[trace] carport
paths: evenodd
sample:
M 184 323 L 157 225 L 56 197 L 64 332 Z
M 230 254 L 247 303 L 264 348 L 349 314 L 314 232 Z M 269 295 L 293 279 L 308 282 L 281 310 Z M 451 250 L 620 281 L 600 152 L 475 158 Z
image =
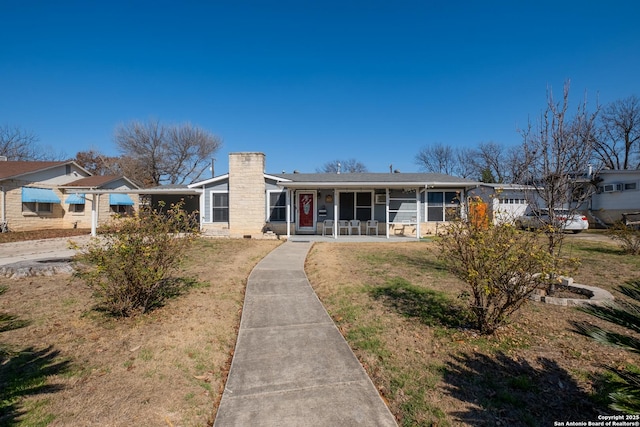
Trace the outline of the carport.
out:
M 148 197 L 148 203 L 152 206 L 159 206 L 161 201 L 165 202 L 167 206 L 177 203 L 184 199 L 185 203 L 185 210 L 188 212 L 197 212 L 200 205 L 200 197 L 202 194 L 202 189 L 194 189 L 183 187 L 166 186 L 168 187 L 157 187 L 145 189 L 98 190 L 82 190 L 87 201 L 91 202 L 91 235 L 96 237 L 99 218 L 98 212 L 99 212 L 98 206 L 99 200 L 97 196 L 104 194 L 112 195 L 116 198 L 120 198 L 124 195 L 135 194 Z

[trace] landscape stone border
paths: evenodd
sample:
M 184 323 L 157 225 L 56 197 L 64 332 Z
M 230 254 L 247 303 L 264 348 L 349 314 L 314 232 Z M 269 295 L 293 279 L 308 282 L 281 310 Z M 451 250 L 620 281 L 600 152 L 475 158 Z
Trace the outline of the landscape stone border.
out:
M 615 298 L 610 292 L 598 287 L 574 283 L 573 278 L 568 278 L 562 277 L 561 280 L 560 286 L 573 292 L 582 294 L 588 297 L 587 299 L 579 298 L 563 298 L 553 297 L 541 294 L 532 294 L 531 299 L 538 302 L 562 306 L 600 305 L 610 304 Z
M 0 266 L 0 277 L 6 277 L 14 279 L 37 276 L 50 276 L 63 273 L 70 274 L 74 272 L 74 270 L 71 264 L 71 259 L 67 257 L 68 258 L 48 258 L 36 260 L 23 261 L 15 263 Z

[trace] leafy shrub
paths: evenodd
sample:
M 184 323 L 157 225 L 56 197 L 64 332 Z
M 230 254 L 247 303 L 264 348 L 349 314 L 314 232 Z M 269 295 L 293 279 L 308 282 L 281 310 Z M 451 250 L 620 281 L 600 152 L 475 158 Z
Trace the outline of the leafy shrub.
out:
M 637 333 L 640 333 L 640 280 L 619 287 L 620 292 L 633 299 L 634 303 L 620 302 L 614 305 L 596 306 L 585 306 L 582 310 L 599 318 Z M 632 414 L 640 414 L 640 371 L 636 368 L 622 369 L 609 366 L 608 371 L 613 374 L 610 384 L 614 391 L 609 394 L 612 409 Z M 585 322 L 574 323 L 578 333 L 588 336 L 599 342 L 625 349 L 640 355 L 640 339 L 635 335 L 613 332 Z
M 75 261 L 78 273 L 94 291 L 104 309 L 113 314 L 121 316 L 129 316 L 147 311 L 162 304 L 167 298 L 179 292 L 182 287 L 182 281 L 172 276 L 178 269 L 181 256 L 194 239 L 195 233 L 178 234 L 178 231 L 193 230 L 194 215 L 188 214 L 182 209 L 182 204 L 172 205 L 167 211 L 146 209 L 131 216 L 116 218 L 103 228 L 100 236 L 92 240 L 81 252 Z
M 482 334 L 491 334 L 522 306 L 536 288 L 548 284 L 548 277 L 554 276 L 556 261 L 546 248 L 542 239 L 535 233 L 522 232 L 508 224 L 495 225 L 486 223 L 479 227 L 476 221 L 458 220 L 447 226 L 446 233 L 440 240 L 441 256 L 450 271 L 468 285 L 470 297 L 470 308 L 475 325 Z
M 620 242 L 624 252 L 629 254 L 636 255 L 640 255 L 640 227 L 636 226 L 630 226 L 621 221 L 619 221 L 606 231 L 606 234 L 612 239 Z

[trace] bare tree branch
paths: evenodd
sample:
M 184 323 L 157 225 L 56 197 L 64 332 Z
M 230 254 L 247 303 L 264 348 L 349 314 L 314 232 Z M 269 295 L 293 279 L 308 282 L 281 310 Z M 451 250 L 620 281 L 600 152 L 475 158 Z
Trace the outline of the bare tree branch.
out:
M 6 156 L 8 160 L 19 161 L 48 160 L 61 160 L 65 155 L 60 153 L 56 154 L 50 147 L 43 147 L 37 144 L 39 139 L 34 133 L 25 130 L 19 127 L 13 127 L 8 125 L 0 126 L 0 156 Z
M 164 126 L 156 120 L 151 120 L 145 123 L 135 121 L 128 124 L 117 127 L 115 134 L 115 140 L 123 159 L 127 159 L 121 166 L 124 171 L 129 170 L 132 178 L 148 186 L 166 184 L 182 184 L 197 180 L 208 166 L 214 153 L 221 147 L 222 141 L 216 136 L 202 129 L 188 123 L 180 125 Z
M 353 158 L 345 160 L 335 160 L 325 163 L 322 168 L 318 168 L 315 170 L 319 173 L 363 173 L 368 172 L 367 167 L 362 163 Z
M 640 169 L 640 99 L 634 95 L 608 104 L 603 110 L 600 118 L 601 130 L 595 142 L 595 155 L 602 163 L 604 167 L 611 169 Z

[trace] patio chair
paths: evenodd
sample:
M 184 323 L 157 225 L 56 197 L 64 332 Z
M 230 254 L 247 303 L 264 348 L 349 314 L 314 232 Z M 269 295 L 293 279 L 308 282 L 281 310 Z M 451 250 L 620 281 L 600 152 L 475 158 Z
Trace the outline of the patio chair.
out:
M 333 235 L 334 231 L 333 232 L 334 222 L 333 220 L 324 220 L 323 222 L 323 226 L 322 235 L 325 236 L 327 231 L 328 231 L 330 235 Z
M 344 231 L 348 234 L 350 230 L 349 229 L 349 221 L 345 220 L 339 220 L 338 225 L 338 235 L 340 235 L 342 230 L 346 230 Z
M 366 224 L 366 231 L 367 235 L 370 235 L 370 230 L 375 231 L 375 235 L 378 236 L 378 221 L 376 220 L 368 220 Z
M 349 223 L 349 235 L 353 234 L 352 233 L 352 230 L 357 230 L 357 234 L 360 235 L 361 233 L 360 224 L 360 220 L 351 220 Z

